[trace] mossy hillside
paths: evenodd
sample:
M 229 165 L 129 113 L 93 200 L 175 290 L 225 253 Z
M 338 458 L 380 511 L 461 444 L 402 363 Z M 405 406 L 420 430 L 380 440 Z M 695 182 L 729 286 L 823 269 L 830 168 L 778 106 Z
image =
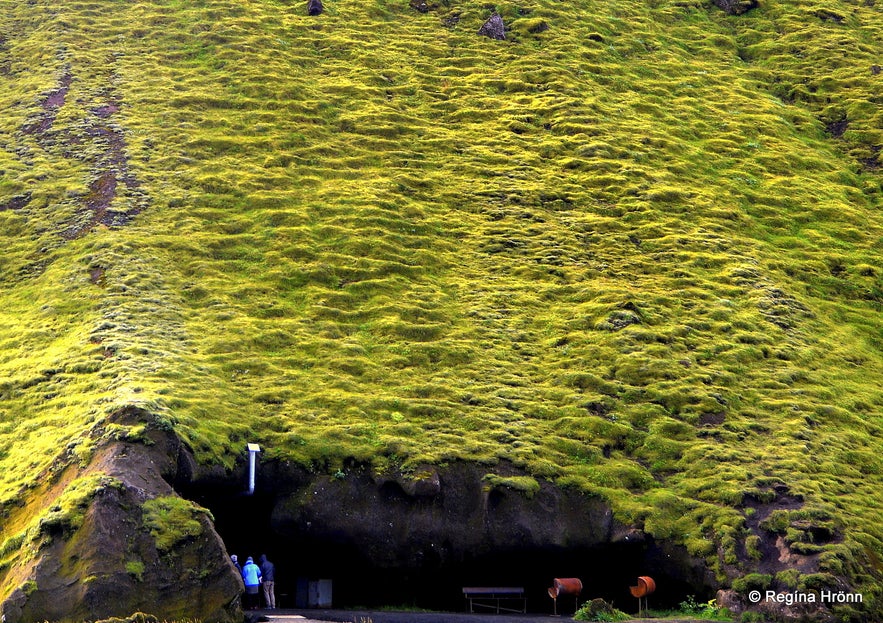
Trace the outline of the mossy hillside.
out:
M 845 542 L 825 545 L 827 567 L 869 587 L 881 544 L 878 442 L 881 406 L 880 145 L 880 11 L 857 3 L 770 2 L 738 18 L 703 3 L 532 2 L 497 4 L 512 36 L 499 43 L 475 35 L 491 7 L 452 0 L 425 14 L 393 2 L 328 3 L 320 19 L 280 2 L 71 2 L 61 7 L 4 5 L 0 22 L 2 133 L 0 199 L 2 221 L 2 503 L 21 499 L 32 478 L 62 460 L 88 461 L 91 431 L 108 413 L 135 402 L 171 422 L 202 459 L 232 465 L 246 440 L 261 442 L 266 454 L 335 472 L 353 458 L 382 470 L 458 460 L 511 461 L 534 476 L 608 498 L 620 517 L 709 558 L 721 574 L 737 562 L 747 536 L 742 501 L 783 482 L 814 511 L 835 518 Z M 105 170 L 107 138 L 89 131 L 97 110 L 111 101 L 126 142 L 125 157 L 149 203 L 128 225 L 64 237 L 83 217 L 91 182 Z M 72 83 L 48 133 L 25 133 L 67 72 Z M 133 213 L 143 197 L 121 186 L 110 207 Z

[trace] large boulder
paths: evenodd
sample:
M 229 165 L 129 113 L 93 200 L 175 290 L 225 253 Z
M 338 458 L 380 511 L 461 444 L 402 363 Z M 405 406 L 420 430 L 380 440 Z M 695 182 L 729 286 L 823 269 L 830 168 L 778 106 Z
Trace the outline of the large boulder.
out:
M 18 565 L 13 569 L 18 586 L 0 606 L 3 623 L 15 623 L 48 620 L 62 622 L 128 616 L 136 612 L 148 613 L 167 620 L 199 619 L 206 622 L 229 623 L 243 620 L 240 605 L 242 585 L 206 510 L 178 497 L 165 478 L 173 479 L 185 450 L 174 434 L 156 427 L 149 415 L 136 409 L 118 413 L 109 424 L 147 426 L 139 441 L 109 440 L 100 444 L 87 468 L 74 464 L 61 471 L 57 484 L 42 493 L 59 492 L 23 544 Z
M 498 13 L 493 13 L 479 30 L 478 34 L 494 39 L 501 40 L 505 40 L 505 25 L 502 18 Z

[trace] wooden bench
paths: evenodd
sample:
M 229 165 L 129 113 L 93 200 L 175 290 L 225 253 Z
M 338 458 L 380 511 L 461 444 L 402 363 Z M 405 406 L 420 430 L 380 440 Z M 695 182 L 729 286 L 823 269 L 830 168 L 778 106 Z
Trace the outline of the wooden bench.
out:
M 513 612 L 526 613 L 526 600 L 523 587 L 463 587 L 464 596 L 467 600 L 470 613 L 474 613 L 476 607 L 488 609 L 497 613 L 504 612 Z M 520 603 L 520 607 L 515 607 Z

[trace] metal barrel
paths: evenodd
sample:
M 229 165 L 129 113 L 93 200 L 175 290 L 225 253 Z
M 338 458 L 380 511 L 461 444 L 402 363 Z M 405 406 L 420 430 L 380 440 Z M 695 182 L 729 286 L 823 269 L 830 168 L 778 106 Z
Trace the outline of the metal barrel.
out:
M 650 576 L 639 576 L 637 586 L 633 586 L 629 587 L 632 595 L 637 598 L 645 597 L 655 591 L 656 587 L 655 581 Z
M 557 596 L 571 595 L 576 596 L 580 595 L 583 588 L 583 585 L 580 579 L 576 578 L 554 578 L 554 587 Z

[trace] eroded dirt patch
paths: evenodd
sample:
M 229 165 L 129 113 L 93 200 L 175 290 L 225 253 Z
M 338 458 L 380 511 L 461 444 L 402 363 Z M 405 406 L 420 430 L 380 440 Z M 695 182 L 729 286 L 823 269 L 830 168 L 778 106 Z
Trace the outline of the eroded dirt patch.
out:
M 121 109 L 121 100 L 108 89 L 106 103 L 92 108 L 85 122 L 84 143 L 99 148 L 92 160 L 95 176 L 89 184 L 89 190 L 74 222 L 61 235 L 67 239 L 79 238 L 97 226 L 120 227 L 127 224 L 147 206 L 147 197 L 140 189 L 140 184 L 130 167 L 125 137 L 122 129 L 116 122 L 115 118 Z M 112 209 L 112 204 L 121 192 L 130 201 L 126 211 Z
M 760 538 L 756 546 L 761 558 L 756 563 L 759 572 L 773 574 L 789 569 L 796 569 L 803 573 L 814 573 L 818 571 L 818 553 L 806 554 L 794 550 L 787 541 L 782 532 L 775 524 L 775 513 L 801 510 L 804 506 L 804 500 L 799 496 L 792 494 L 784 483 L 773 487 L 768 497 L 764 498 L 749 496 L 745 502 L 746 508 L 751 508 L 755 511 L 745 519 L 750 533 Z M 833 532 L 824 540 L 829 541 L 834 538 Z M 814 526 L 807 526 L 806 530 L 811 530 Z M 789 522 L 796 526 L 797 522 Z
M 112 55 L 108 60 L 110 64 L 105 84 L 98 93 L 97 102 L 88 106 L 88 96 L 77 96 L 77 103 L 88 107 L 83 118 L 62 128 L 55 127 L 60 110 L 72 99 L 72 85 L 76 85 L 76 76 L 70 64 L 65 66 L 55 88 L 44 95 L 40 103 L 41 111 L 21 127 L 22 135 L 33 137 L 39 147 L 47 151 L 57 151 L 63 158 L 84 162 L 91 173 L 86 192 L 81 193 L 73 217 L 61 224 L 61 239 L 70 240 L 82 237 L 99 225 L 112 228 L 126 225 L 150 203 L 129 165 L 129 158 L 124 131 L 119 122 L 120 113 L 124 105 L 122 98 L 117 94 L 115 84 L 118 80 L 112 65 L 115 59 Z M 6 208 L 16 209 L 17 203 Z
M 15 211 L 23 209 L 31 200 L 32 194 L 29 192 L 21 195 L 14 196 L 11 199 L 4 203 L 0 203 L 0 212 L 10 210 Z
M 42 112 L 38 116 L 27 123 L 22 127 L 22 131 L 26 134 L 31 135 L 38 135 L 38 141 L 42 138 L 51 130 L 60 109 L 64 104 L 72 82 L 73 77 L 70 66 L 66 66 L 59 80 L 58 85 L 55 89 L 47 94 L 41 103 Z

